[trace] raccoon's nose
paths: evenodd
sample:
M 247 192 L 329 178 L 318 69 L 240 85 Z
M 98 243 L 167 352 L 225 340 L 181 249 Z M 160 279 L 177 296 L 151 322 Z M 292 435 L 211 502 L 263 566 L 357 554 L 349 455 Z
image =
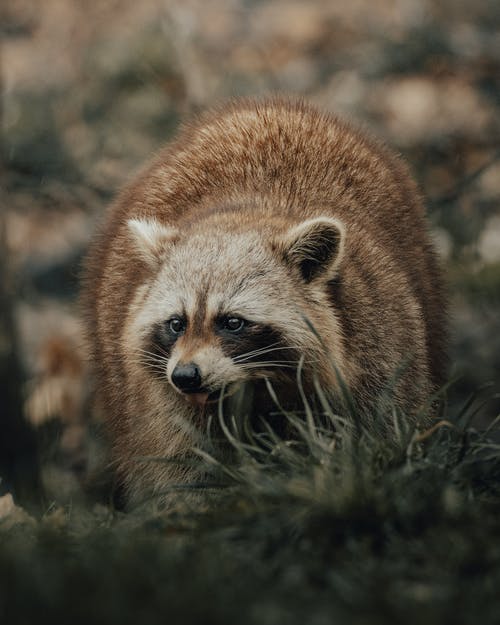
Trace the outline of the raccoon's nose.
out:
M 185 393 L 194 393 L 199 392 L 201 385 L 201 373 L 199 367 L 193 363 L 189 363 L 187 364 L 178 364 L 174 369 L 171 376 L 173 384 L 180 390 Z

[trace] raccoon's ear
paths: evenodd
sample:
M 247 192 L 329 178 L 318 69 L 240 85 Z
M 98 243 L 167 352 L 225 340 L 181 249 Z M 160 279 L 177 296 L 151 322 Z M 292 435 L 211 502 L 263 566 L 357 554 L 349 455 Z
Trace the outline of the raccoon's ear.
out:
M 129 219 L 127 224 L 136 251 L 140 258 L 149 266 L 153 268 L 160 264 L 168 244 L 174 242 L 178 235 L 178 230 L 174 227 L 167 226 L 154 219 Z
M 286 261 L 297 266 L 305 282 L 310 283 L 319 278 L 329 280 L 335 277 L 336 271 L 343 254 L 344 232 L 344 225 L 336 219 L 328 217 L 318 217 L 306 220 L 291 228 L 278 240 L 278 246 Z

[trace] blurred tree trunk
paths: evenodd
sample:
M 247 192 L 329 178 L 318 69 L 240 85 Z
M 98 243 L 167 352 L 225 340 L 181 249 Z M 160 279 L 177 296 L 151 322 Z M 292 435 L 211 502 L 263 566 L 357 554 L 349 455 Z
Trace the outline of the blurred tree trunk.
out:
M 6 205 L 6 175 L 5 148 L 2 136 L 2 143 L 0 150 L 0 360 L 0 494 L 10 490 L 19 500 L 32 499 L 38 488 L 38 478 L 36 444 L 34 432 L 23 417 L 21 389 L 22 381 L 21 369 L 18 357 L 18 345 L 13 313 L 14 292 L 8 264 L 8 252 L 6 240 L 6 222 L 5 217 Z M 3 129 L 2 102 L 3 97 L 1 67 L 0 63 L 0 133 Z

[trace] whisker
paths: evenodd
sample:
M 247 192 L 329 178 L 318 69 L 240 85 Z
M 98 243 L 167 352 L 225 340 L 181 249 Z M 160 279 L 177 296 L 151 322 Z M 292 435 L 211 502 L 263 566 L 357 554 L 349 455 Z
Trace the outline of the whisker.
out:
M 168 352 L 159 344 L 155 342 L 155 348 L 159 351 L 165 356 L 168 357 L 170 356 Z M 147 350 L 142 350 L 145 351 Z
M 158 371 L 164 373 L 166 373 L 166 369 L 165 367 L 152 364 L 146 364 L 146 366 L 150 369 Z
M 298 362 L 296 363 L 289 360 L 275 360 L 271 361 L 261 361 L 245 363 L 236 363 L 241 364 L 243 368 L 253 367 L 253 368 L 273 365 L 274 366 L 282 366 L 294 368 L 297 368 Z M 317 359 L 311 359 L 304 361 L 308 364 L 314 364 L 320 361 Z
M 166 364 L 158 361 L 150 360 L 141 359 L 143 360 L 129 360 L 130 363 L 136 365 L 158 366 L 166 369 L 167 365 Z
M 169 357 L 167 353 L 162 350 L 164 355 L 153 352 L 140 348 L 136 348 L 135 352 L 136 351 L 140 353 L 155 357 L 156 358 L 163 358 L 168 359 Z
M 169 360 L 166 356 L 152 352 L 149 352 L 145 350 L 141 352 L 136 354 L 137 356 L 144 357 L 144 356 L 156 358 L 160 359 Z
M 145 353 L 143 354 L 139 354 L 138 357 L 138 361 L 141 362 L 149 361 L 150 362 L 158 362 L 163 363 L 166 365 L 169 361 L 170 360 L 164 357 L 165 356 L 160 356 L 156 354 L 151 354 Z
M 243 354 L 244 356 L 260 352 L 268 349 L 275 346 L 280 345 L 280 344 L 279 340 L 275 342 L 258 348 L 253 350 L 251 350 Z
M 283 346 L 277 347 L 268 349 L 268 348 L 257 350 L 249 355 L 249 352 L 235 357 L 233 362 L 244 362 L 254 357 L 277 351 L 288 350 L 296 350 L 296 348 L 291 346 Z
M 164 374 L 165 374 L 168 365 L 169 359 L 167 358 L 146 350 L 139 349 L 135 349 L 134 352 L 137 352 L 137 357 L 128 357 L 127 360 L 128 364 L 144 366 L 151 370 L 155 370 Z M 114 356 L 108 355 L 106 360 L 116 363 L 122 364 L 123 360 L 121 356 L 117 355 Z
M 157 360 L 149 358 L 149 359 L 144 358 L 142 359 L 130 361 L 134 364 L 153 365 L 160 366 L 166 368 L 167 366 L 167 362 L 165 361 Z
M 262 369 L 274 367 L 275 368 L 280 368 L 284 369 L 286 368 L 295 370 L 298 367 L 295 365 L 279 363 L 251 363 L 243 366 L 245 370 L 253 369 Z
M 148 363 L 161 364 L 165 366 L 167 366 L 168 362 L 167 360 L 157 359 L 150 357 L 142 357 L 144 358 L 135 359 L 135 362 L 141 363 Z
M 151 369 L 156 369 L 160 371 L 166 371 L 168 363 L 167 359 L 162 359 L 150 357 L 143 357 L 143 358 L 131 360 L 130 362 L 133 364 L 144 365 Z
M 247 363 L 243 363 L 243 367 L 247 364 L 263 365 L 264 364 L 293 364 L 296 362 L 286 359 L 287 360 L 283 359 L 278 360 L 274 359 L 275 360 L 264 360 L 254 361 Z

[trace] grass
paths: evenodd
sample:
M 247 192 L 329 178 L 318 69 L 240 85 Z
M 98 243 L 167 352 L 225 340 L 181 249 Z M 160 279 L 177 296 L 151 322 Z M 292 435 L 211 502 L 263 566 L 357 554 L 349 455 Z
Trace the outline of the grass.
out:
M 312 624 L 349 623 L 370 624 L 497 623 L 500 613 L 500 446 L 491 439 L 495 429 L 481 434 L 468 426 L 475 407 L 471 400 L 453 422 L 443 421 L 425 434 L 411 430 L 395 415 L 396 440 L 389 440 L 337 416 L 324 405 L 320 416 L 308 408 L 305 415 L 287 415 L 292 435 L 285 441 L 264 426 L 258 433 L 219 416 L 220 432 L 232 450 L 233 463 L 222 463 L 205 451 L 197 451 L 212 486 L 198 505 L 189 507 L 183 490 L 176 493 L 177 505 L 165 513 L 153 502 L 125 515 L 102 505 L 86 509 L 52 508 L 37 522 L 0 529 L 0 622 L 10 625 L 36 622 L 148 624 L 165 623 Z

